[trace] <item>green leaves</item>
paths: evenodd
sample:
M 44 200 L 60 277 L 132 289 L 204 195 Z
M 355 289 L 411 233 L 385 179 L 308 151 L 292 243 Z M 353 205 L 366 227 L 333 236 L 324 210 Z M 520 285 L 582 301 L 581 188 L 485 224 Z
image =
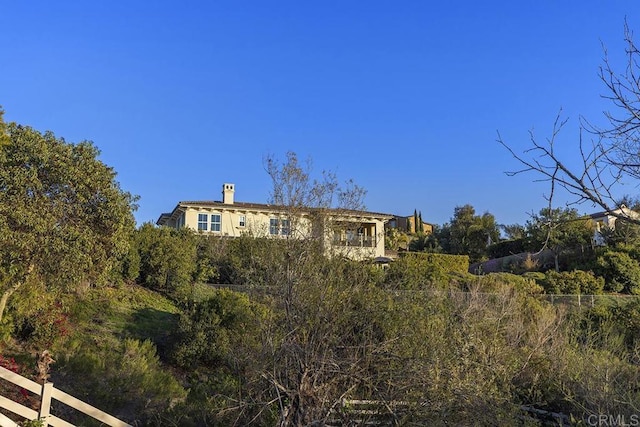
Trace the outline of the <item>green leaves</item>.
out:
M 113 169 L 98 160 L 99 150 L 89 142 L 71 144 L 49 132 L 41 133 L 31 128 L 13 123 L 1 123 L 0 133 L 5 141 L 0 146 L 0 282 L 4 287 L 0 292 L 24 280 L 28 271 L 51 287 L 64 288 L 84 282 L 96 284 L 103 283 L 114 265 L 128 250 L 128 237 L 134 226 L 133 211 L 136 198 L 119 188 Z
M 197 266 L 196 249 L 196 235 L 190 230 L 185 228 L 177 229 L 163 227 L 157 228 L 147 222 L 134 233 L 134 240 L 139 256 L 139 282 L 144 286 L 171 296 L 175 296 L 175 292 L 181 288 L 191 284 Z
M 471 262 L 476 262 L 487 258 L 488 248 L 489 244 L 499 241 L 499 229 L 494 216 L 487 212 L 481 215 L 476 215 L 475 210 L 471 205 L 457 206 L 454 211 L 454 215 L 449 224 L 438 233 L 445 252 L 453 254 L 465 254 L 469 256 Z

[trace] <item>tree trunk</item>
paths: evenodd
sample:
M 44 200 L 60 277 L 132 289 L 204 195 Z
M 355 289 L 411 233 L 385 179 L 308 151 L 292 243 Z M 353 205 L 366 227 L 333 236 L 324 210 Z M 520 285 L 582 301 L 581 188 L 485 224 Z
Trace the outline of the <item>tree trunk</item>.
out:
M 7 302 L 10 296 L 21 286 L 23 282 L 18 282 L 10 288 L 5 291 L 0 299 L 0 323 L 2 320 L 4 311 L 6 307 Z
M 28 268 L 27 272 L 22 281 L 18 281 L 12 286 L 6 290 L 5 290 L 0 299 L 0 322 L 2 321 L 4 312 L 6 308 L 7 302 L 10 296 L 27 281 L 34 269 L 34 265 L 32 263 Z

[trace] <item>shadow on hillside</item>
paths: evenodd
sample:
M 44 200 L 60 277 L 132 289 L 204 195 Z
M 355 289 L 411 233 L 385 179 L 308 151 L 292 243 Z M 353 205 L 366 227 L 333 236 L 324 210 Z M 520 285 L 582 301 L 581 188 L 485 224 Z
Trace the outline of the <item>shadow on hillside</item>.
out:
M 172 313 L 151 308 L 141 308 L 133 313 L 132 318 L 125 330 L 133 338 L 141 340 L 150 340 L 156 345 L 160 353 L 164 353 L 170 343 L 171 338 L 176 330 L 179 318 L 178 314 Z

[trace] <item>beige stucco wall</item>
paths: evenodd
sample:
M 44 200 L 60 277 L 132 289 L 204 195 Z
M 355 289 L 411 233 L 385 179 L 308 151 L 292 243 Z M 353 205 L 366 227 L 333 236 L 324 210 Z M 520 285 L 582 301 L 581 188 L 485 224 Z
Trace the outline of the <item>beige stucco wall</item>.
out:
M 249 234 L 257 236 L 268 235 L 269 233 L 270 218 L 276 218 L 276 214 L 271 215 L 267 213 L 242 211 L 211 208 L 187 208 L 185 215 L 185 226 L 198 231 L 198 214 L 209 214 L 208 221 L 207 233 L 222 235 L 227 236 L 238 237 L 244 234 Z M 221 228 L 219 232 L 210 230 L 211 223 L 210 218 L 210 214 L 217 214 L 221 216 Z M 241 227 L 240 222 L 241 215 L 245 217 L 245 225 Z
M 270 236 L 275 237 L 270 234 L 270 218 L 287 218 L 284 214 L 274 211 L 255 211 L 243 209 L 212 207 L 186 207 L 184 211 L 185 226 L 198 232 L 198 215 L 202 213 L 208 215 L 207 234 L 236 237 L 246 234 L 258 237 Z M 328 223 L 361 226 L 366 236 L 374 239 L 375 247 L 341 246 L 334 244 L 335 227 L 324 227 L 324 245 L 328 252 L 343 255 L 353 259 L 364 259 L 384 256 L 384 221 L 374 218 L 360 218 L 348 216 L 342 216 L 334 218 L 329 218 Z M 309 238 L 318 227 L 312 227 L 311 217 L 300 215 L 291 220 L 291 229 L 290 236 L 294 238 Z M 210 214 L 219 214 L 221 218 L 221 229 L 218 233 L 210 231 Z M 245 216 L 245 227 L 240 226 L 240 216 Z

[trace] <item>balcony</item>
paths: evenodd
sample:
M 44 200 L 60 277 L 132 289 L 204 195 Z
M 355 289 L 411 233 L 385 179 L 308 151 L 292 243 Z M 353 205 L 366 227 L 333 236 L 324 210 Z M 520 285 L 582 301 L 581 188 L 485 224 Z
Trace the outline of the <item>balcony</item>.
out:
M 360 235 L 358 236 L 349 237 L 341 236 L 335 236 L 332 242 L 334 246 L 347 247 L 361 247 L 372 248 L 376 247 L 376 242 L 374 236 L 368 236 Z

